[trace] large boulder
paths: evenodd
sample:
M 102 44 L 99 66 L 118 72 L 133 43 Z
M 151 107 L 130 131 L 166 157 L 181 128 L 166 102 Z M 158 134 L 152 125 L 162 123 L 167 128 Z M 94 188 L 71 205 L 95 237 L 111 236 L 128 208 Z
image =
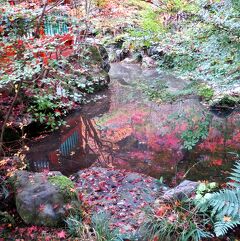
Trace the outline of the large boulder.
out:
M 114 169 L 108 168 L 92 167 L 87 169 L 79 171 L 72 179 L 76 182 L 76 190 L 79 192 L 83 206 L 86 202 L 88 206 L 88 211 L 93 213 L 106 212 L 110 215 L 110 224 L 111 228 L 118 228 L 123 233 L 128 234 L 135 233 L 136 231 L 144 220 L 144 214 L 145 216 L 144 208 L 148 207 L 153 205 L 158 195 L 168 188 L 156 180 L 156 179 L 142 174 L 130 172 L 123 170 Z
M 63 176 L 60 172 L 38 173 L 33 173 L 25 171 L 18 171 L 15 176 L 15 181 L 14 185 L 16 194 L 16 204 L 17 210 L 19 214 L 26 224 L 30 224 L 37 225 L 54 226 L 58 226 L 62 224 L 65 217 L 70 206 L 70 202 L 75 199 L 75 193 L 71 190 L 74 186 L 72 182 L 67 177 Z

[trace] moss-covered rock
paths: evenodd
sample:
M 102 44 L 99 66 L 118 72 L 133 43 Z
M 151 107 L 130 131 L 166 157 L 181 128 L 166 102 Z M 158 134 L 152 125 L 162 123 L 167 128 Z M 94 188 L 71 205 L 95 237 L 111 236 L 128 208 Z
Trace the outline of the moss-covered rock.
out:
M 67 177 L 63 176 L 60 172 L 40 173 L 33 173 L 25 171 L 17 171 L 15 177 L 15 182 L 14 184 L 16 196 L 16 204 L 17 210 L 19 214 L 26 224 L 30 224 L 37 225 L 54 226 L 58 226 L 62 224 L 68 212 L 69 204 L 73 201 L 77 199 L 73 190 L 74 185 Z
M 74 190 L 74 184 L 70 179 L 65 176 L 61 175 L 56 175 L 48 177 L 49 184 L 50 183 L 57 187 L 65 198 L 66 200 L 71 199 L 76 197 L 76 194 Z

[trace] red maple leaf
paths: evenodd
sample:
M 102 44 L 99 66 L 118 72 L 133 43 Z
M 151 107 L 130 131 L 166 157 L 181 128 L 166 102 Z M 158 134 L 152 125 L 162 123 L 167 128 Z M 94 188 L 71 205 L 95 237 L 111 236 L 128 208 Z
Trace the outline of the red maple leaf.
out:
M 60 238 L 66 238 L 66 232 L 63 230 L 61 230 L 61 231 L 57 233 L 57 237 Z
M 42 212 L 44 210 L 45 206 L 44 204 L 40 204 L 39 208 L 38 209 L 39 212 Z
M 99 188 L 102 192 L 103 191 L 107 190 L 107 185 L 105 181 L 101 181 L 100 183 L 99 181 Z

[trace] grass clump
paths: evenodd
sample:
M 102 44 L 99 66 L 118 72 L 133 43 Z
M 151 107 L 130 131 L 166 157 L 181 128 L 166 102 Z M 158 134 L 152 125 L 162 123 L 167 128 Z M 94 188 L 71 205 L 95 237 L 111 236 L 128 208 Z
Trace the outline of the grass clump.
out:
M 202 240 L 204 238 L 211 238 L 212 234 L 207 230 L 206 226 L 211 223 L 209 216 L 200 212 L 199 209 L 194 204 L 192 199 L 186 199 L 184 200 L 176 200 L 171 203 L 162 203 L 158 209 L 154 210 L 151 209 L 147 211 L 146 221 L 140 229 L 140 233 L 148 240 L 152 240 L 161 241 L 161 240 L 170 241 L 174 240 L 179 241 L 187 241 L 191 240 L 198 241 Z
M 197 92 L 199 96 L 203 98 L 204 100 L 209 101 L 213 98 L 214 92 L 214 90 L 209 86 L 205 84 L 201 84 L 203 85 L 199 85 L 198 90 Z
M 110 218 L 108 214 L 104 212 L 99 212 L 101 213 L 95 213 L 92 217 L 92 228 L 94 229 L 96 236 L 96 241 L 122 241 L 124 240 L 122 236 L 117 229 L 113 230 L 111 230 L 110 225 L 110 221 L 109 223 Z
M 110 227 L 110 221 L 109 223 L 110 218 L 109 215 L 104 212 L 99 212 L 101 213 L 94 213 L 91 219 L 91 223 L 85 221 L 81 214 L 72 214 L 67 218 L 65 222 L 66 222 L 68 231 L 72 237 L 82 238 L 81 239 L 81 240 L 90 241 L 123 241 L 124 239 L 125 238 L 121 235 L 117 229 L 112 230 Z

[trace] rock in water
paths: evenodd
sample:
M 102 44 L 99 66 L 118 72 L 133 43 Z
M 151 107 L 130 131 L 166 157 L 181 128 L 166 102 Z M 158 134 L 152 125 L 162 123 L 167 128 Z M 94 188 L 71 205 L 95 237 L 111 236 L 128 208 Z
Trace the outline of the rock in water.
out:
M 70 187 L 71 181 L 67 177 L 63 176 L 60 172 L 42 173 L 33 173 L 25 171 L 17 171 L 15 178 L 16 202 L 17 211 L 26 224 L 30 224 L 37 225 L 54 226 L 58 226 L 62 224 L 67 210 L 66 207 L 71 201 L 71 197 L 67 195 L 67 188 L 65 193 L 63 191 L 64 184 L 62 180 L 66 180 L 66 184 L 65 188 Z M 58 185 L 56 180 L 60 180 L 62 182 Z
M 171 190 L 166 191 L 162 197 L 164 199 L 170 200 L 173 199 L 181 199 L 189 197 L 194 193 L 196 189 L 199 184 L 198 182 L 188 181 L 190 180 L 184 180 L 184 181 L 179 184 L 179 185 L 174 188 L 170 189 Z

